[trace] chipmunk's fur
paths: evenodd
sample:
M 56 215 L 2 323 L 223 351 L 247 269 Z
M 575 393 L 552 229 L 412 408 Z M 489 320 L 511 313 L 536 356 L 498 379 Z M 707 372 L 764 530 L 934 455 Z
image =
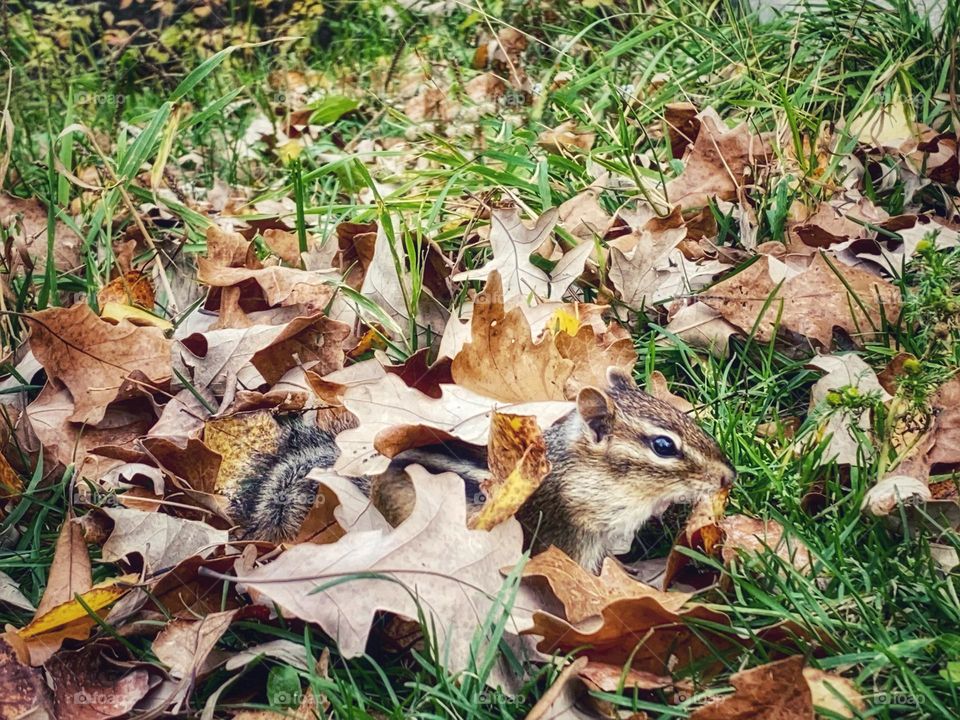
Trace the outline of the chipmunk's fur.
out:
M 628 375 L 611 370 L 606 391 L 586 387 L 577 397 L 577 408 L 544 432 L 550 471 L 516 515 L 534 552 L 553 544 L 587 568 L 596 569 L 606 555 L 627 550 L 636 531 L 674 503 L 695 502 L 734 482 L 735 472 L 717 443 L 687 416 L 670 405 L 639 390 Z M 331 467 L 338 455 L 333 433 L 297 421 L 286 424 L 278 452 L 259 457 L 233 502 L 233 512 L 244 536 L 280 542 L 295 537 L 316 496 L 316 482 L 304 477 L 314 467 Z M 388 472 L 372 481 L 354 479 L 392 525 L 403 521 L 413 507 L 415 489 L 401 468 L 416 462 L 435 472 L 448 470 L 459 473 L 466 481 L 468 502 L 476 503 L 485 474 L 483 459 L 466 461 L 443 452 L 443 448 L 425 448 L 406 452 L 395 458 Z

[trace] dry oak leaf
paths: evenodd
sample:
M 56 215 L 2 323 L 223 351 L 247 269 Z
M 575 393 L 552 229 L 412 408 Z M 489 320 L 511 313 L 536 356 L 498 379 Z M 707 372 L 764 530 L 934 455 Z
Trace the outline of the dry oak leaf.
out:
M 542 636 L 536 649 L 548 653 L 566 652 L 587 647 L 585 653 L 591 660 L 621 666 L 630 661 L 634 670 L 665 675 L 711 652 L 707 644 L 718 639 L 701 626 L 696 632 L 684 623 L 688 620 L 699 620 L 722 625 L 729 624 L 725 615 L 689 601 L 692 595 L 679 592 L 662 592 L 633 579 L 612 559 L 606 558 L 599 577 L 594 576 L 555 548 L 551 548 L 531 560 L 524 569 L 524 578 L 535 576 L 544 578 L 564 610 L 564 617 L 537 610 L 533 614 L 533 627 L 523 633 Z
M 596 138 L 596 133 L 578 130 L 575 121 L 567 121 L 552 129 L 547 129 L 540 133 L 536 141 L 538 146 L 556 154 L 562 154 L 579 151 L 587 153 L 591 150 Z
M 456 384 L 483 395 L 506 402 L 565 400 L 565 384 L 573 371 L 574 362 L 563 358 L 549 333 L 536 343 L 531 336 L 530 327 L 520 307 L 505 312 L 500 274 L 494 270 L 490 275 L 484 290 L 476 299 L 471 324 L 471 339 L 452 360 L 451 373 Z
M 866 342 L 882 328 L 884 316 L 889 322 L 896 322 L 901 308 L 900 292 L 895 286 L 862 270 L 829 263 L 823 253 L 817 253 L 808 269 L 789 277 L 785 266 L 771 256 L 764 256 L 737 274 L 718 283 L 700 296 L 700 300 L 720 313 L 724 318 L 744 332 L 756 327 L 755 335 L 762 342 L 770 340 L 776 332 L 778 316 L 780 328 L 805 336 L 825 348 L 831 348 L 834 328 L 840 328 L 858 343 Z
M 218 546 L 226 544 L 229 540 L 227 531 L 217 529 L 205 523 L 171 516 L 162 513 L 110 507 L 101 509 L 114 523 L 113 530 L 102 549 L 102 560 L 109 562 L 120 561 L 133 554 L 141 555 L 146 572 L 154 572 L 175 566 L 192 556 L 206 557 Z
M 230 495 L 249 470 L 253 456 L 258 453 L 275 453 L 280 441 L 280 429 L 271 411 L 259 410 L 210 419 L 205 424 L 203 441 L 206 446 L 221 457 L 214 491 L 219 494 Z
M 77 651 L 57 653 L 44 665 L 51 679 L 54 692 L 54 701 L 58 717 L 73 720 L 106 720 L 127 715 L 148 692 L 153 683 L 149 671 L 139 668 L 117 677 L 122 668 L 113 667 L 105 652 L 105 648 L 97 643 L 92 643 Z
M 6 637 L 0 637 L 0 715 L 5 720 L 13 720 L 19 718 L 31 720 L 52 720 L 56 717 L 50 692 L 44 679 L 43 671 L 29 666 L 25 657 L 21 661 L 21 655 L 13 646 L 19 644 L 16 637 L 9 637 L 9 633 L 5 633 Z
M 470 518 L 470 527 L 476 529 L 490 529 L 512 516 L 533 493 L 550 470 L 550 464 L 546 457 L 546 445 L 535 417 L 498 413 L 494 413 L 491 419 L 491 427 L 488 448 L 488 460 L 491 478 L 482 484 L 482 488 L 488 499 L 477 513 Z
M 92 578 L 91 563 L 86 543 L 83 538 L 83 533 L 80 525 L 73 521 L 71 512 L 65 518 L 56 544 L 53 561 L 49 572 L 46 589 L 36 610 L 37 616 L 42 615 L 59 605 L 70 602 L 76 594 L 83 594 L 93 586 Z
M 47 383 L 33 402 L 27 406 L 26 411 L 30 426 L 43 447 L 45 459 L 52 464 L 76 465 L 78 475 L 97 479 L 108 469 L 98 465 L 94 451 L 105 446 L 127 446 L 150 429 L 154 416 L 145 406 L 142 411 L 121 406 L 109 407 L 99 428 L 69 421 L 75 406 L 69 392 L 54 380 Z M 107 464 L 118 465 L 120 461 Z
M 575 408 L 572 402 L 538 402 L 507 404 L 480 395 L 457 385 L 441 385 L 441 397 L 435 399 L 409 387 L 396 375 L 386 373 L 374 381 L 349 386 L 343 391 L 342 404 L 359 419 L 357 427 L 340 432 L 335 439 L 341 453 L 333 469 L 337 472 L 349 476 L 374 475 L 386 470 L 392 457 L 407 449 L 454 438 L 473 445 L 487 445 L 491 412 L 499 410 L 522 415 L 535 415 L 542 427 L 547 427 Z
M 422 609 L 429 625 L 437 630 L 439 651 L 454 674 L 468 667 L 471 654 L 470 641 L 488 613 L 502 583 L 501 568 L 514 565 L 521 557 L 522 530 L 512 518 L 489 531 L 467 530 L 463 480 L 451 473 L 432 475 L 416 465 L 407 469 L 417 489 L 416 504 L 409 518 L 390 532 L 372 531 L 349 532 L 333 545 L 297 545 L 241 579 L 255 600 L 277 603 L 285 615 L 316 623 L 335 639 L 342 655 L 348 658 L 363 654 L 376 612 L 385 610 L 407 618 L 416 618 Z M 369 577 L 333 584 L 329 582 L 354 573 L 384 573 L 388 579 Z
M 690 715 L 691 720 L 815 720 L 814 708 L 811 690 L 803 675 L 804 660 L 802 656 L 794 656 L 734 674 L 730 681 L 736 690 L 734 694 L 718 700 L 713 698 L 710 704 L 700 707 Z
M 830 436 L 821 461 L 825 463 L 832 460 L 840 464 L 857 465 L 862 454 L 858 434 L 852 430 L 855 426 L 861 434 L 871 437 L 872 431 L 871 414 L 869 406 L 861 409 L 843 408 L 830 408 L 825 404 L 829 392 L 851 387 L 857 389 L 862 397 L 876 393 L 882 402 L 887 402 L 892 398 L 881 385 L 875 371 L 859 356 L 854 353 L 818 356 L 809 361 L 808 366 L 825 371 L 825 375 L 815 383 L 810 392 L 809 411 L 811 415 L 824 408 L 828 408 L 825 420 L 821 420 L 817 435 L 821 437 Z M 802 439 L 797 446 L 799 452 L 808 444 Z
M 753 133 L 746 122 L 730 130 L 713 109 L 709 108 L 699 114 L 700 127 L 695 140 L 687 156 L 684 170 L 679 176 L 666 184 L 666 193 L 671 204 L 679 204 L 683 210 L 704 207 L 714 196 L 724 200 L 734 200 L 739 189 L 749 180 L 746 171 L 756 165 L 766 164 L 770 149 L 767 139 Z
M 686 235 L 686 228 L 666 228 L 662 231 L 636 230 L 611 242 L 609 260 L 609 278 L 620 299 L 630 307 L 638 308 L 668 297 L 659 291 L 669 277 L 678 271 L 671 266 L 679 262 L 685 267 L 682 256 L 676 249 L 677 245 Z
M 14 272 L 19 265 L 24 264 L 33 269 L 35 263 L 40 266 L 34 269 L 34 276 L 42 276 L 48 249 L 47 229 L 48 217 L 47 209 L 36 199 L 24 199 L 0 193 L 0 225 L 7 231 L 6 236 L 13 238 L 13 248 L 16 254 L 9 272 Z M 58 220 L 55 225 L 54 246 L 54 265 L 58 271 L 65 272 L 81 265 L 80 256 L 81 238 L 63 222 Z
M 31 327 L 30 347 L 50 378 L 58 380 L 67 388 L 74 402 L 74 409 L 68 420 L 72 422 L 96 424 L 103 420 L 108 405 L 117 400 L 126 399 L 167 383 L 171 377 L 170 343 L 158 328 L 140 327 L 124 322 L 114 325 L 97 317 L 86 304 L 81 303 L 69 308 L 51 308 L 28 315 L 27 320 Z
M 121 305 L 135 306 L 149 310 L 153 308 L 155 303 L 155 297 L 153 285 L 149 275 L 140 270 L 131 270 L 116 277 L 98 291 L 97 296 L 97 303 L 101 308 L 108 303 L 117 303 Z
M 253 269 L 215 266 L 208 258 L 199 258 L 197 280 L 201 283 L 217 288 L 241 287 L 241 307 L 246 302 L 253 303 L 253 310 L 279 306 L 284 307 L 299 306 L 307 313 L 323 311 L 336 293 L 336 284 L 340 279 L 339 274 L 334 272 L 301 270 L 297 268 L 275 266 Z M 251 281 L 260 292 L 249 292 L 248 285 Z
M 206 660 L 237 614 L 237 609 L 208 614 L 200 620 L 184 619 L 176 619 L 170 622 L 153 641 L 152 649 L 157 658 L 168 667 L 171 675 L 179 679 L 197 677 L 204 674 Z
M 593 249 L 593 243 L 583 242 L 565 254 L 549 274 L 539 268 L 530 261 L 530 255 L 548 240 L 559 217 L 558 209 L 553 208 L 544 212 L 538 219 L 533 228 L 526 228 L 516 207 L 494 209 L 491 213 L 489 240 L 493 253 L 493 259 L 480 268 L 459 273 L 451 278 L 458 282 L 486 279 L 494 271 L 498 271 L 502 276 L 504 301 L 509 304 L 532 294 L 539 298 L 559 299 L 567 289 L 582 273 L 588 256 Z
M 801 574 L 811 574 L 813 569 L 809 550 L 804 543 L 795 537 L 789 536 L 778 522 L 771 520 L 765 521 L 743 515 L 731 515 L 720 520 L 719 527 L 723 534 L 723 544 L 721 555 L 727 566 L 742 553 L 748 555 L 760 555 L 768 549 L 772 551 L 783 561 L 792 564 Z
M 694 347 L 703 349 L 720 358 L 726 357 L 729 353 L 729 338 L 738 333 L 738 329 L 726 320 L 715 310 L 702 302 L 695 302 L 677 311 L 664 330 L 681 340 Z M 672 341 L 666 337 L 663 342 L 668 343 Z

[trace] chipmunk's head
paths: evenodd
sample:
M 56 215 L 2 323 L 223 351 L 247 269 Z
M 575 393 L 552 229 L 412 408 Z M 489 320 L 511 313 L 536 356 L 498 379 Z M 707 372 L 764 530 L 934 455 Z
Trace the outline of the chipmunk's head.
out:
M 585 509 L 581 518 L 603 536 L 605 553 L 626 551 L 635 533 L 652 517 L 658 516 L 674 503 L 693 503 L 710 496 L 733 483 L 737 474 L 719 445 L 688 416 L 671 405 L 640 390 L 629 375 L 612 368 L 608 373 L 608 388 L 604 390 L 589 387 L 579 391 L 577 409 L 568 419 L 563 433 L 577 462 L 556 470 L 563 474 L 564 494 L 574 507 Z

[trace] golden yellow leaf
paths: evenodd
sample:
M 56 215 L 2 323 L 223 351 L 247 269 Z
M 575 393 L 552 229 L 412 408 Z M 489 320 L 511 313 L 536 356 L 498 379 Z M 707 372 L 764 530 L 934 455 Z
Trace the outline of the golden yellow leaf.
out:
M 28 625 L 18 631 L 20 637 L 26 639 L 35 637 L 66 625 L 76 620 L 90 617 L 85 606 L 96 613 L 108 607 L 130 590 L 133 583 L 137 582 L 137 575 L 131 574 L 107 580 L 98 584 L 79 596 L 84 605 L 80 603 L 76 597 L 70 601 L 59 605 L 32 620 Z
M 546 458 L 546 447 L 535 417 L 494 413 L 492 417 L 488 453 L 491 479 L 484 489 L 489 495 L 487 502 L 469 521 L 470 528 L 489 530 L 513 515 L 537 488 L 549 471 L 550 465 Z
M 139 308 L 113 301 L 109 301 L 101 305 L 101 319 L 116 323 L 122 320 L 126 320 L 135 325 L 142 326 L 153 326 L 165 331 L 173 329 L 172 323 L 165 319 Z

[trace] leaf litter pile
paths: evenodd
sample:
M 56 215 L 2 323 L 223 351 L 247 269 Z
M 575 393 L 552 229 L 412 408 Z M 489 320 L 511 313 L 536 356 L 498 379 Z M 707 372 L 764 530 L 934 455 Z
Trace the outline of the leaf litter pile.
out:
M 787 127 L 761 131 L 741 117 L 686 102 L 665 104 L 658 122 L 645 129 L 667 175 L 625 173 L 596 150 L 594 133 L 572 121 L 542 131 L 528 150 L 535 161 L 581 164 L 587 179 L 574 189 L 553 188 L 554 207 L 494 182 L 440 201 L 436 237 L 416 231 L 420 203 L 389 203 L 446 182 L 422 144 L 440 133 L 480 137 L 477 116 L 515 108 L 504 99 L 534 97 L 525 69 L 527 35 L 507 28 L 478 44 L 473 75 L 459 94 L 434 81 L 381 99 L 408 122 L 407 137 L 383 136 L 313 153 L 322 135 L 361 105 L 331 95 L 318 105 L 303 74 L 277 75 L 296 103 L 283 120 L 254 117 L 241 141 L 251 152 L 267 143 L 285 174 L 271 193 L 219 183 L 211 190 L 189 186 L 167 143 L 194 109 L 169 102 L 153 117 L 155 136 L 116 161 L 60 169 L 80 197 L 56 223 L 39 200 L 0 195 L 6 257 L 3 290 L 9 308 L 32 283 L 55 295 L 5 317 L 12 371 L 4 384 L 3 547 L 15 551 L 38 543 L 32 515 L 65 506 L 43 593 L 35 607 L 12 575 L 0 574 L 0 601 L 11 610 L 1 644 L 0 687 L 12 717 L 119 717 L 138 712 L 306 718 L 331 712 L 324 681 L 365 652 L 388 664 L 430 654 L 460 683 L 497 688 L 497 698 L 536 717 L 647 717 L 612 700 L 614 693 L 705 719 L 854 717 L 868 708 L 870 687 L 858 687 L 854 661 L 817 664 L 839 651 L 831 634 L 835 613 L 857 613 L 849 604 L 814 615 L 739 612 L 731 582 L 767 574 L 780 590 L 823 588 L 842 571 L 770 514 L 727 509 L 725 493 L 693 509 L 682 528 L 657 525 L 662 551 L 607 559 L 596 576 L 554 549 L 527 559 L 516 511 L 548 472 L 542 431 L 569 411 L 582 387 L 604 387 L 610 366 L 634 374 L 647 389 L 715 430 L 737 424 L 752 451 L 734 451 L 730 432 L 719 437 L 744 478 L 732 495 L 763 488 L 771 464 L 806 463 L 812 483 L 793 486 L 789 502 L 761 489 L 770 506 L 796 501 L 813 517 L 856 480 L 864 522 L 926 535 L 940 575 L 955 573 L 960 510 L 954 474 L 960 467 L 960 385 L 956 373 L 960 226 L 957 138 L 946 120 L 937 128 L 917 121 L 899 97 L 862 110 L 796 145 Z M 263 455 L 282 451 L 283 415 L 303 414 L 336 434 L 337 463 L 311 472 L 320 489 L 297 538 L 280 543 L 242 540 L 230 507 L 239 482 Z M 723 372 L 751 352 L 803 365 L 805 417 L 729 418 L 651 362 L 680 349 L 692 372 L 721 385 Z M 437 442 L 488 451 L 490 471 L 479 512 L 469 512 L 460 476 L 410 467 L 417 500 L 408 519 L 384 518 L 349 478 L 379 474 L 402 451 Z M 89 294 L 52 289 L 45 279 L 82 268 L 88 210 L 109 205 L 118 216 L 113 244 L 94 253 L 110 272 Z M 357 212 L 298 213 L 297 185 L 315 164 L 368 179 L 337 201 Z M 271 710 L 218 709 L 267 702 L 270 681 L 257 674 L 263 657 L 294 669 L 292 699 Z M 878 188 L 902 188 L 896 213 L 882 207 Z M 171 253 L 161 245 L 179 232 L 197 252 Z M 795 191 L 811 174 L 819 179 L 816 194 Z M 950 662 L 942 677 L 956 684 L 960 665 Z

